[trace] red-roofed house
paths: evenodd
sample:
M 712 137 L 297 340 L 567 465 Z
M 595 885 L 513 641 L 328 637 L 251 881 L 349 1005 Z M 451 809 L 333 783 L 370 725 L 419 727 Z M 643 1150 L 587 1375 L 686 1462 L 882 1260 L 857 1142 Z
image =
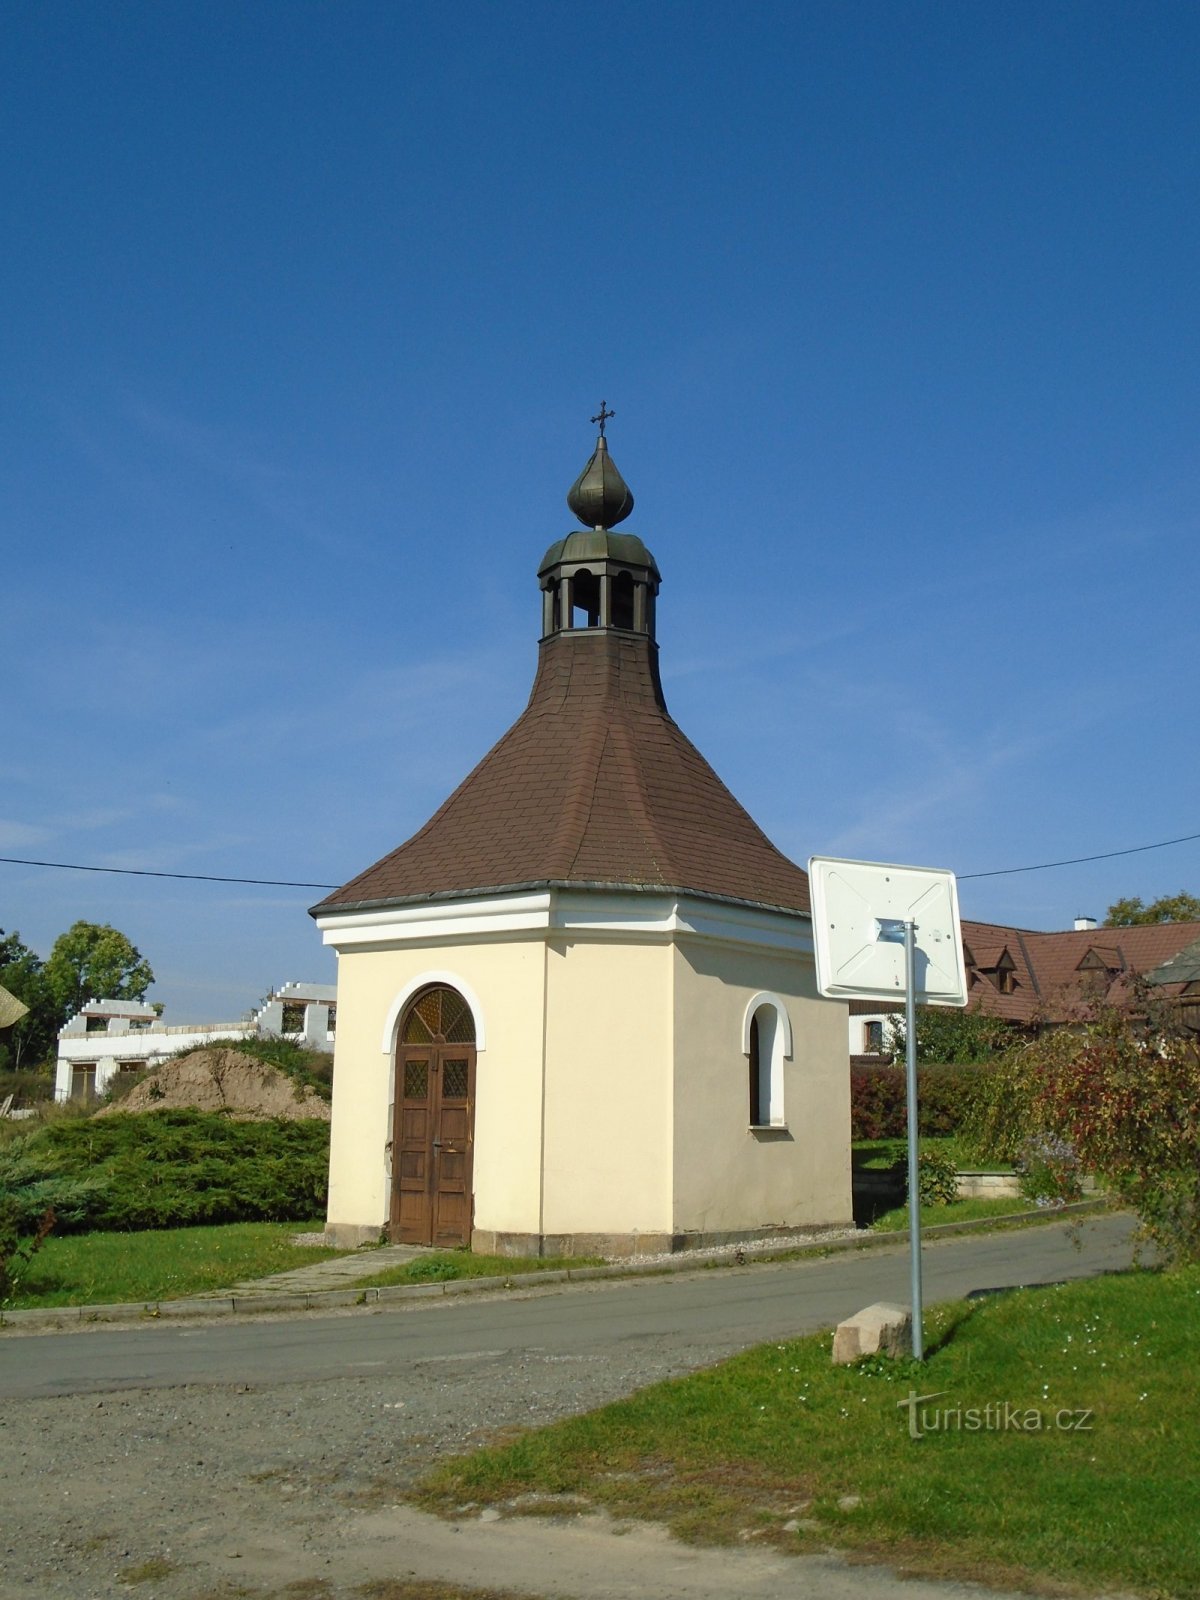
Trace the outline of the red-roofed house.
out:
M 1120 1002 L 1134 976 L 1148 979 L 1166 999 L 1178 1001 L 1183 1019 L 1200 1030 L 1200 958 L 1185 960 L 1188 951 L 1200 944 L 1200 923 L 1167 923 L 1100 929 L 1091 919 L 1079 918 L 1071 931 L 1044 932 L 963 920 L 962 935 L 968 982 L 968 1008 L 1028 1027 L 1061 1026 L 1078 1021 L 1098 1004 Z M 859 1002 L 850 1007 L 850 1054 L 877 1054 L 886 1044 L 885 1015 L 875 1003 Z

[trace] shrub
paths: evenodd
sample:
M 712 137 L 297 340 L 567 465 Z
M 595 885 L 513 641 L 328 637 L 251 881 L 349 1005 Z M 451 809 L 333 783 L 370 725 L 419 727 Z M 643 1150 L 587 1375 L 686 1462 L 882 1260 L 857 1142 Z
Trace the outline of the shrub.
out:
M 870 1064 L 851 1068 L 851 1102 L 852 1140 L 903 1138 L 907 1132 L 905 1070 L 900 1065 Z M 975 1065 L 949 1066 L 918 1067 L 917 1082 L 919 1133 L 927 1138 L 957 1134 L 967 1118 L 989 1070 Z
M 992 1076 L 976 1103 L 965 1132 L 973 1147 L 987 1143 L 998 1153 L 1019 1161 L 1027 1144 L 1034 1157 L 1067 1146 L 1084 1170 L 1093 1171 L 1110 1194 L 1137 1212 L 1143 1237 L 1153 1241 L 1167 1261 L 1200 1261 L 1200 1041 L 1158 1033 L 1143 1016 L 1115 1009 L 1103 1012 L 1080 1031 L 1048 1033 L 1013 1053 Z
M 918 1069 L 918 1098 L 919 1132 L 925 1136 L 946 1136 L 958 1133 L 991 1069 L 975 1064 L 931 1065 Z
M 122 1231 L 251 1220 L 304 1220 L 324 1208 L 327 1184 L 329 1124 L 315 1120 L 238 1122 L 225 1115 L 173 1109 L 140 1115 L 118 1113 L 104 1118 L 54 1122 L 31 1137 L 25 1153 L 45 1176 L 91 1181 L 94 1186 L 83 1215 L 64 1220 L 63 1227 Z
M 14 1205 L 0 1199 L 0 1306 L 6 1304 L 12 1297 L 24 1274 L 24 1270 L 42 1245 L 54 1226 L 55 1216 L 53 1209 L 46 1209 L 30 1236 L 22 1238 L 24 1231 L 19 1225 Z
M 926 1206 L 951 1204 L 958 1199 L 957 1169 L 955 1161 L 942 1151 L 924 1151 L 918 1155 L 918 1187 L 920 1204 Z
M 871 1064 L 851 1067 L 851 1136 L 854 1141 L 902 1137 L 906 1130 L 905 1076 L 903 1068 L 880 1064 Z
M 940 1006 L 917 1006 L 917 1064 L 976 1064 L 992 1062 L 1021 1038 L 1017 1025 L 983 1012 Z M 904 1062 L 906 1043 L 905 1019 L 902 1014 L 888 1018 L 886 1033 L 886 1046 L 898 1061 Z
M 1109 1191 L 1136 1211 L 1143 1235 L 1153 1241 L 1167 1261 L 1200 1262 L 1200 1043 L 1184 1039 L 1146 1041 L 1135 1038 L 1130 1029 L 1099 1025 L 1058 1072 L 1044 1076 L 1036 1109 L 1047 1125 L 1072 1143 L 1084 1165 L 1095 1172 Z
M 89 1182 L 53 1174 L 31 1152 L 34 1136 L 26 1132 L 0 1145 L 0 1306 L 11 1298 L 31 1260 L 61 1217 L 77 1220 L 85 1216 L 97 1186 Z
M 86 1174 L 78 1176 L 64 1175 L 36 1152 L 37 1134 L 24 1133 L 0 1146 L 0 1206 L 8 1224 L 19 1237 L 35 1233 L 47 1211 L 53 1211 L 60 1228 L 83 1224 L 97 1200 L 100 1186 Z
M 1068 1140 L 1044 1132 L 1028 1136 L 1021 1147 L 1016 1164 L 1020 1177 L 1020 1191 L 1025 1197 L 1040 1206 L 1061 1204 L 1079 1199 L 1082 1193 L 1082 1186 L 1078 1156 Z

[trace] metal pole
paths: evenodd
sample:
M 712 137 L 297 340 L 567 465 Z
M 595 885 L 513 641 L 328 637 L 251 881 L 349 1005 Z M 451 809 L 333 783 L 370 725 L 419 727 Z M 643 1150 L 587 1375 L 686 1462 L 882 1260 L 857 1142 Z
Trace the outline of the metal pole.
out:
M 904 923 L 906 978 L 906 1095 L 907 1103 L 909 1231 L 910 1235 L 912 1327 L 912 1346 L 914 1359 L 924 1360 L 921 1264 L 916 1058 L 915 947 L 915 923 L 909 920 Z

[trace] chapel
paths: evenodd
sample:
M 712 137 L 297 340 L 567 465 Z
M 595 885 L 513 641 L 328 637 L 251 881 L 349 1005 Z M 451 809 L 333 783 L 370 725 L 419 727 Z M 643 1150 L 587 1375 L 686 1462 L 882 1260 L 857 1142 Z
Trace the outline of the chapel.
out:
M 669 715 L 660 680 L 656 620 L 661 571 L 641 537 L 619 529 L 633 510 L 633 496 L 609 453 L 603 402 L 595 450 L 566 498 L 580 526 L 549 546 L 538 568 L 540 635 L 536 673 L 526 710 L 417 833 L 311 910 L 339 960 L 328 1231 L 339 1244 L 378 1238 L 517 1255 L 616 1255 L 663 1251 L 851 1221 L 847 1006 L 817 995 L 807 875 L 772 844 Z

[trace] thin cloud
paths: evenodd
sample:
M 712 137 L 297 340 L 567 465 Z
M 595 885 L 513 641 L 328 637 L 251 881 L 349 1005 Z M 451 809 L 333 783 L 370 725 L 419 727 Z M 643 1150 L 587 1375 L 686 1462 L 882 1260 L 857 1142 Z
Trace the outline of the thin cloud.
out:
M 38 846 L 49 840 L 53 835 L 46 828 L 11 820 L 0 819 L 0 848 L 7 850 Z

